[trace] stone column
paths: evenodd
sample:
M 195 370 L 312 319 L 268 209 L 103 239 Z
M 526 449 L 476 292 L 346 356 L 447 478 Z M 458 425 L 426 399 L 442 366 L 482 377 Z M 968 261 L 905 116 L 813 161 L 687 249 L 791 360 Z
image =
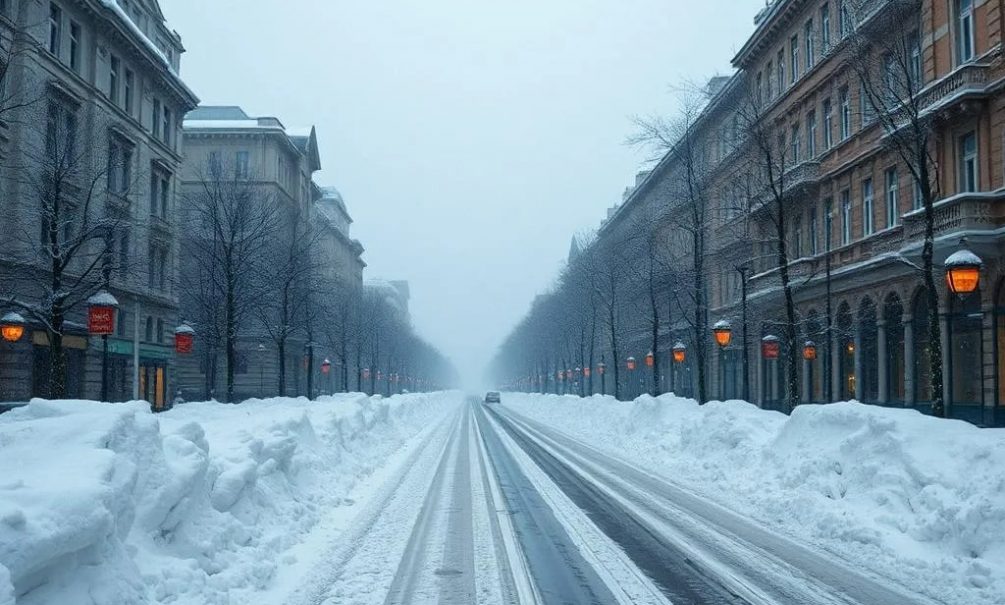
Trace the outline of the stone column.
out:
M 904 355 L 905 377 L 905 405 L 913 405 L 915 402 L 916 364 L 915 357 L 913 315 L 905 313 L 902 317 L 902 323 L 904 331 Z
M 831 356 L 831 387 L 830 400 L 833 402 L 840 401 L 843 390 L 842 379 L 840 370 L 842 349 L 841 338 L 836 337 L 832 339 L 832 348 L 829 353 Z
M 888 354 L 887 327 L 887 323 L 885 319 L 878 319 L 877 324 L 878 379 L 878 402 L 885 403 L 889 401 L 888 371 L 889 365 Z
M 855 325 L 854 344 L 854 359 L 853 364 L 854 368 L 855 384 L 854 395 L 856 400 L 862 401 L 864 390 L 864 382 L 862 379 L 862 365 L 863 361 L 862 348 L 862 336 L 861 323 Z
M 940 309 L 939 313 L 940 329 L 940 336 L 942 355 L 943 383 L 943 401 L 946 417 L 949 417 L 951 409 L 951 375 L 952 369 L 951 365 L 949 323 L 949 318 L 944 309 Z

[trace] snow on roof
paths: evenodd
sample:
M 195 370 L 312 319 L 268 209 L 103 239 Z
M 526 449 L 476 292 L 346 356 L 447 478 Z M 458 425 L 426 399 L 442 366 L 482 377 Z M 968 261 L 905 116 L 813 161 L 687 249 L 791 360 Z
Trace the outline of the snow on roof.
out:
M 252 118 L 239 106 L 226 106 L 200 105 L 189 112 L 185 117 L 186 120 L 249 120 Z
M 118 3 L 117 0 L 100 0 L 101 4 L 113 11 L 118 17 L 133 33 L 147 49 L 164 64 L 179 86 L 180 86 L 194 98 L 198 98 L 195 94 L 184 82 L 168 58 L 164 53 L 141 29 Z
M 261 124 L 258 119 L 236 120 L 214 120 L 192 119 L 186 118 L 183 122 L 183 128 L 190 129 L 196 128 L 207 129 L 222 129 L 226 130 L 241 129 L 249 129 L 276 130 L 283 131 L 282 125 Z

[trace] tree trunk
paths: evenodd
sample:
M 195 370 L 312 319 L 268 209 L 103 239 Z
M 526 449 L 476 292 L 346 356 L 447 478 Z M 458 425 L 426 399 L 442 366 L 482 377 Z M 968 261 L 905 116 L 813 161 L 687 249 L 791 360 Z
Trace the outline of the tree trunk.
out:
M 934 222 L 933 195 L 926 161 L 920 161 L 919 169 L 925 212 L 925 233 L 922 254 L 924 281 L 929 312 L 928 323 L 932 401 L 931 411 L 934 416 L 941 418 L 947 416 L 943 396 L 943 353 L 941 345 L 941 327 L 939 321 L 939 306 L 934 274 Z M 919 143 L 919 157 L 924 158 L 925 145 Z
M 226 335 L 225 339 L 227 368 L 226 369 L 226 402 L 233 403 L 235 398 L 236 343 L 236 304 L 233 280 L 228 280 L 226 296 Z
M 789 273 L 785 227 L 784 197 L 776 194 L 776 206 L 778 215 L 775 220 L 778 240 L 778 258 L 779 274 L 782 284 L 785 305 L 786 319 L 784 330 L 784 338 L 786 342 L 786 405 L 789 413 L 795 408 L 799 401 L 799 382 L 797 373 L 798 363 L 798 352 L 796 332 L 796 317 L 794 300 Z
M 278 389 L 278 393 L 280 397 L 286 397 L 286 344 L 287 338 L 284 333 L 280 338 L 277 344 L 279 368 Z

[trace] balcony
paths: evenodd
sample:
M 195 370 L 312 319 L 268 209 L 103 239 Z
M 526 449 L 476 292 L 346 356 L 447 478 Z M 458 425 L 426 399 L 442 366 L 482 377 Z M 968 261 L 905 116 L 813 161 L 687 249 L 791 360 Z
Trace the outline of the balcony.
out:
M 169 238 L 173 233 L 174 229 L 172 224 L 164 218 L 154 215 L 150 215 L 150 229 L 154 235 L 160 235 Z
M 919 92 L 919 106 L 925 114 L 936 112 L 959 100 L 963 99 L 969 96 L 983 94 L 990 79 L 991 64 L 983 63 L 974 62 L 959 67 L 942 78 L 930 84 Z
M 789 198 L 819 185 L 820 179 L 820 162 L 816 160 L 807 160 L 788 168 L 785 172 L 783 177 L 779 183 L 785 197 Z M 756 213 L 764 209 L 769 203 L 774 201 L 774 192 L 768 187 L 752 198 L 751 211 Z
M 987 192 L 961 193 L 939 201 L 934 204 L 934 227 L 935 237 L 961 231 L 970 231 L 993 230 L 1005 224 L 1005 209 L 1001 203 L 1005 198 L 1005 191 Z M 923 208 L 909 212 L 903 216 L 905 241 L 923 238 L 925 227 L 925 214 Z

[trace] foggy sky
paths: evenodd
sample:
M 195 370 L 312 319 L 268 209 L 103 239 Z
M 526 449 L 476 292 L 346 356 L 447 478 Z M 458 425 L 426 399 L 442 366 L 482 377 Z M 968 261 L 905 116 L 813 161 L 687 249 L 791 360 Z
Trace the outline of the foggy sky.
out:
M 408 280 L 412 287 L 411 311 L 417 330 L 452 359 L 470 383 L 477 384 L 497 345 L 559 272 L 574 232 L 598 226 L 606 208 L 617 201 L 647 156 L 624 145 L 634 115 L 673 111 L 672 85 L 729 73 L 729 60 L 753 28 L 752 19 L 762 0 L 401 0 L 160 0 L 170 26 L 180 33 L 187 51 L 182 60 L 182 76 L 206 104 L 240 105 L 252 115 L 276 115 L 289 127 L 317 125 L 323 171 L 314 180 L 340 189 L 355 221 L 351 233 L 365 245 L 366 276 Z

